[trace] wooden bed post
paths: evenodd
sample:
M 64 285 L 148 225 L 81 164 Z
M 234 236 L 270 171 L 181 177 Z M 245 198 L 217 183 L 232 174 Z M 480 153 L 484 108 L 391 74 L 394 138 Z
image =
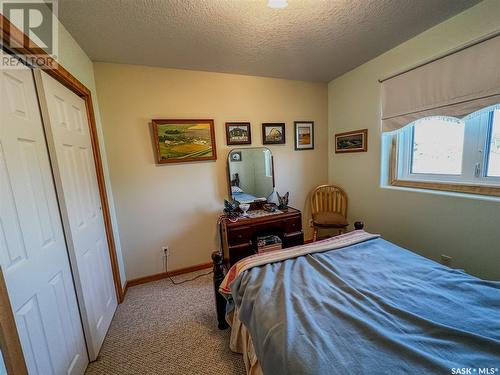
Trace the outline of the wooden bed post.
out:
M 226 307 L 226 301 L 224 297 L 219 293 L 219 287 L 223 280 L 225 276 L 225 268 L 223 258 L 223 253 L 220 251 L 215 251 L 212 253 L 213 267 L 213 278 L 216 308 L 218 324 L 218 328 L 222 330 L 228 328 L 229 326 L 225 319 Z
M 355 229 L 358 230 L 362 230 L 364 227 L 364 223 L 360 221 L 356 221 L 354 224 Z

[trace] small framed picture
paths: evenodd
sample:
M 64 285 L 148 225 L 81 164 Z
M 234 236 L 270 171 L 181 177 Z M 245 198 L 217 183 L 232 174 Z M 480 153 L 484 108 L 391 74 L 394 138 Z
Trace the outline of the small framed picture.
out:
M 363 129 L 361 130 L 353 131 L 342 133 L 335 134 L 335 153 L 361 152 L 367 152 L 367 143 L 368 129 Z
M 262 134 L 263 144 L 285 144 L 285 123 L 262 123 Z
M 230 154 L 230 161 L 235 162 L 241 162 L 242 160 L 242 152 L 240 151 L 232 151 Z
M 295 135 L 295 150 L 310 150 L 314 149 L 314 121 L 294 121 Z
M 251 126 L 249 122 L 227 122 L 226 125 L 226 135 L 227 145 L 236 145 L 251 144 Z

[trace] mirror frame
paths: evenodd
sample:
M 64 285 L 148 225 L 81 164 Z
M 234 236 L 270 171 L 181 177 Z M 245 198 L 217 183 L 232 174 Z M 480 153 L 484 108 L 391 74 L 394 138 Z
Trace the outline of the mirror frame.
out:
M 229 166 L 231 152 L 235 151 L 244 150 L 267 149 L 271 154 L 271 158 L 272 180 L 273 192 L 266 198 L 266 202 L 269 197 L 275 192 L 275 181 L 274 160 L 274 156 L 272 152 L 269 148 L 265 147 L 240 147 L 238 148 L 234 148 L 230 149 L 227 155 L 226 170 L 229 201 L 233 201 L 232 193 L 231 188 L 231 183 L 230 164 Z

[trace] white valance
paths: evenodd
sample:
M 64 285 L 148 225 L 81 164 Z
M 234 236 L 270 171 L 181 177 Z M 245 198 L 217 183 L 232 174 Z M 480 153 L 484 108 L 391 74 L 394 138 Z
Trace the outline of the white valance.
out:
M 494 37 L 401 74 L 397 75 L 382 82 L 382 131 L 390 131 L 398 129 L 420 118 L 430 116 L 447 116 L 462 117 L 487 106 L 500 103 L 500 36 Z

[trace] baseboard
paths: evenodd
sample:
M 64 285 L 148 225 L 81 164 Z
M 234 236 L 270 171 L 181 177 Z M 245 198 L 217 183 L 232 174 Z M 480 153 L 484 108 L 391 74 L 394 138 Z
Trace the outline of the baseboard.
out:
M 160 280 L 166 278 L 180 275 L 204 269 L 210 268 L 214 265 L 211 261 L 210 263 L 206 263 L 192 266 L 179 269 L 168 272 L 168 273 L 164 272 L 138 278 L 127 280 L 123 288 L 124 297 L 129 287 L 135 286 L 154 281 Z M 312 239 L 308 239 L 303 242 L 306 244 L 312 242 Z
M 163 279 L 168 277 L 172 277 L 204 269 L 210 268 L 214 265 L 211 261 L 210 263 L 206 263 L 192 266 L 179 269 L 167 272 L 165 272 L 128 280 L 127 281 L 124 288 L 124 295 L 128 288 L 146 283 Z

